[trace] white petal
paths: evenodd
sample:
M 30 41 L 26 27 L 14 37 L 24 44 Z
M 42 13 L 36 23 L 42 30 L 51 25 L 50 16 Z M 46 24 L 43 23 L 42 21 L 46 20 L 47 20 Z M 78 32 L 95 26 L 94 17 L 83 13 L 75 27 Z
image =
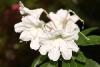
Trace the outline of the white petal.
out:
M 76 43 L 72 40 L 70 41 L 66 41 L 67 46 L 70 50 L 71 49 L 73 50 L 71 51 L 78 52 L 79 48 Z
M 66 40 L 73 40 L 71 39 L 75 40 L 78 40 L 78 34 L 80 31 L 77 25 L 71 22 L 68 22 L 66 26 L 65 30 L 62 34 L 63 37 L 66 37 Z
M 39 20 L 39 18 L 37 19 L 32 16 L 27 16 L 27 18 L 30 22 L 30 23 L 35 25 L 38 26 L 40 24 L 44 24 L 44 22 Z
M 19 3 L 20 7 L 19 8 L 20 12 L 22 15 L 27 13 L 29 10 L 28 8 L 24 7 L 23 3 L 20 1 Z
M 67 10 L 61 9 L 57 11 L 57 14 L 61 16 L 66 16 L 68 14 Z
M 71 21 L 68 21 L 67 25 L 66 26 L 65 31 L 69 33 L 75 32 L 79 32 L 79 27 Z
M 48 49 L 47 45 L 42 45 L 39 50 L 40 54 L 42 55 L 46 55 L 48 51 Z
M 72 56 L 72 50 L 71 49 L 67 49 L 63 51 L 61 51 L 62 57 L 66 60 L 70 60 Z
M 67 45 L 66 41 L 62 40 L 59 42 L 60 46 L 60 51 L 64 51 L 68 48 Z
M 41 34 L 42 34 L 41 29 L 38 29 L 34 27 L 33 27 L 28 30 L 28 31 L 33 39 L 38 38 L 39 38 Z
M 19 6 L 20 4 L 20 9 L 19 7 L 20 12 L 22 15 L 25 14 L 33 14 L 34 16 L 37 15 L 39 15 L 35 17 L 39 18 L 40 16 L 40 15 L 44 10 L 41 8 L 36 9 L 32 10 L 29 9 L 23 5 L 24 4 L 20 2 Z
M 31 10 L 30 13 L 32 14 L 33 18 L 38 19 L 40 18 L 40 16 L 44 10 L 45 9 L 39 8 L 37 9 Z
M 42 55 L 46 55 L 49 49 L 49 48 L 47 44 L 43 45 L 42 45 L 39 50 L 40 54 Z
M 21 32 L 25 30 L 26 28 L 21 21 L 20 23 L 16 23 L 14 26 L 15 30 L 15 32 Z
M 73 35 L 72 38 L 74 40 L 78 40 L 79 39 L 79 35 L 77 33 Z
M 59 9 L 61 10 L 58 10 L 56 14 L 52 12 L 49 13 L 49 17 L 52 21 L 52 23 L 54 23 L 57 29 L 62 29 L 63 27 L 63 22 L 66 22 L 69 15 L 67 11 L 68 10 Z
M 24 26 L 28 27 L 26 28 L 34 27 L 34 23 L 32 23 L 32 22 L 29 18 L 29 17 L 32 18 L 32 16 L 24 16 L 26 17 L 22 17 L 22 21 L 24 24 Z
M 19 10 L 20 10 L 20 14 L 23 14 L 21 15 L 26 14 L 27 14 L 28 11 L 29 13 L 29 9 L 25 7 L 20 7 Z
M 72 56 L 72 49 L 68 49 L 68 45 L 70 44 L 67 44 L 63 39 L 60 43 L 60 49 L 62 56 L 65 60 L 70 60 Z
M 37 40 L 32 40 L 30 44 L 30 48 L 36 50 L 38 50 L 40 46 L 39 41 Z
M 43 25 L 45 23 L 43 21 L 39 20 L 39 18 L 41 14 L 39 15 L 38 13 L 38 16 L 35 12 L 36 15 L 29 15 L 22 18 L 22 22 L 24 22 L 25 26 L 29 27 L 33 27 L 34 25 L 37 26 Z
M 55 48 L 51 50 L 48 52 L 49 59 L 54 60 L 52 61 L 57 61 L 58 60 L 60 56 L 60 52 L 58 48 Z
M 46 41 L 41 41 L 41 45 L 42 44 L 39 50 L 39 51 L 41 54 L 42 55 L 46 55 L 46 54 L 49 50 L 53 48 L 52 44 L 50 40 L 44 40 Z
M 32 36 L 29 31 L 23 31 L 20 36 L 20 39 L 24 41 L 30 41 L 32 38 Z
M 70 16 L 70 20 L 74 21 L 72 22 L 75 23 L 79 20 L 81 19 L 75 14 L 75 15 Z

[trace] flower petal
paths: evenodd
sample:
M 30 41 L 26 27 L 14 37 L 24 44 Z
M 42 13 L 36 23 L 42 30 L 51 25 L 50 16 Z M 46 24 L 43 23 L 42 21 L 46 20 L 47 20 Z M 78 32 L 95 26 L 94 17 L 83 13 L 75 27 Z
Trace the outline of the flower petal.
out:
M 72 56 L 72 50 L 71 49 L 67 49 L 63 51 L 61 51 L 62 57 L 66 60 L 70 60 Z
M 78 26 L 71 21 L 68 21 L 68 23 L 66 25 L 65 31 L 69 33 L 76 32 L 78 33 L 80 31 Z
M 57 29 L 61 30 L 63 27 L 63 23 L 66 22 L 69 16 L 68 12 L 66 11 L 68 10 L 59 9 L 61 10 L 58 10 L 56 14 L 52 12 L 49 13 L 49 18 L 51 19 L 52 23 L 54 23 Z
M 35 25 L 38 26 L 40 25 L 38 24 L 44 24 L 44 22 L 40 20 L 38 19 L 40 18 L 34 18 L 34 16 L 27 16 L 27 18 L 30 22 L 30 23 Z
M 23 31 L 20 36 L 20 39 L 24 41 L 30 41 L 32 38 L 32 34 L 31 36 L 30 31 Z
M 68 48 L 69 47 L 67 46 L 71 44 L 68 44 L 63 40 L 60 42 L 60 49 L 62 56 L 65 60 L 70 60 L 72 56 L 72 49 Z
M 41 8 L 40 8 L 32 10 L 31 10 L 24 6 L 22 2 L 21 1 L 19 5 L 20 5 L 19 11 L 20 9 L 20 13 L 23 15 L 24 14 L 30 14 L 31 15 L 32 14 L 38 18 L 40 17 L 40 14 L 45 10 Z M 37 15 L 38 15 L 38 16 L 37 17 Z
M 74 21 L 72 22 L 75 23 L 79 20 L 81 19 L 75 14 L 75 15 L 70 16 L 70 20 Z
M 71 49 L 73 50 L 71 51 L 78 52 L 79 48 L 75 42 L 73 41 L 75 40 L 70 40 L 72 41 L 66 41 L 67 46 L 70 50 Z
M 40 46 L 39 41 L 38 39 L 34 39 L 36 40 L 31 40 L 30 47 L 31 49 L 38 50 Z
M 22 22 L 18 23 L 17 22 L 14 26 L 15 32 L 18 32 L 19 33 L 25 30 L 26 28 Z
M 41 54 L 42 55 L 46 55 L 46 54 L 49 50 L 53 48 L 54 47 L 50 45 L 52 45 L 52 42 L 49 40 L 44 40 L 46 41 L 41 41 L 40 44 L 42 44 L 39 50 L 39 51 Z
M 57 61 L 58 60 L 60 56 L 60 52 L 58 48 L 54 48 L 48 52 L 49 59 L 54 60 L 52 61 Z
M 42 55 L 46 55 L 47 51 L 48 53 L 48 49 L 47 45 L 42 45 L 39 50 L 40 54 Z
M 71 39 L 75 40 L 78 40 L 79 36 L 78 38 L 78 34 L 80 31 L 77 25 L 69 21 L 67 24 L 65 29 L 63 33 L 62 34 L 63 37 L 66 37 L 66 40 L 73 40 Z

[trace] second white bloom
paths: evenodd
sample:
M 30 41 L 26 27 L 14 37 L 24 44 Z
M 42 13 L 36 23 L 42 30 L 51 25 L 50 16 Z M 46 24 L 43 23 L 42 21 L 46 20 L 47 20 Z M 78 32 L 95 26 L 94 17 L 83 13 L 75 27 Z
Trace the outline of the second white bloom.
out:
M 47 25 L 53 28 L 52 30 L 48 30 L 47 28 L 47 35 L 48 35 L 46 39 L 45 37 L 43 41 L 41 41 L 41 45 L 42 44 L 39 50 L 42 55 L 46 55 L 48 52 L 49 59 L 54 60 L 52 61 L 57 61 L 60 57 L 61 54 L 62 56 L 65 60 L 70 60 L 72 56 L 72 51 L 77 52 L 79 49 L 77 45 L 74 41 L 78 39 L 78 35 L 79 31 L 80 31 L 78 27 L 75 23 L 79 20 L 79 17 L 75 17 L 75 18 L 74 20 L 75 13 L 74 15 L 70 15 L 70 13 L 66 10 L 60 9 L 62 10 L 58 10 L 58 11 L 55 15 L 52 11 L 48 16 L 51 20 Z

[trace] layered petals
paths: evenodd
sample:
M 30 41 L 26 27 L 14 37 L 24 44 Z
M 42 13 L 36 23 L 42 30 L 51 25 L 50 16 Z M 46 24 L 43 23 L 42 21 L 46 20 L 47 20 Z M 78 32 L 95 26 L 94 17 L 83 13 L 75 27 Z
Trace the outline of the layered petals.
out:
M 17 22 L 14 26 L 15 30 L 15 32 L 19 33 L 26 29 L 26 28 L 22 22 L 18 23 Z
M 58 10 L 56 14 L 52 12 L 49 13 L 49 17 L 52 21 L 52 23 L 54 23 L 57 29 L 62 29 L 63 27 L 63 22 L 67 21 L 67 20 L 69 17 L 70 16 L 67 10 L 59 9 L 61 10 Z
M 36 9 L 32 10 L 31 10 L 26 7 L 20 2 L 20 9 L 19 7 L 20 12 L 23 16 L 22 17 L 21 22 L 15 24 L 14 29 L 15 27 L 15 32 L 20 33 L 21 33 L 20 37 L 18 38 L 21 39 L 23 41 L 30 41 L 30 48 L 36 50 L 38 50 L 39 51 L 41 55 L 45 55 L 48 54 L 49 59 L 55 61 L 57 61 L 60 57 L 61 56 L 66 60 L 70 60 L 72 56 L 72 52 L 78 52 L 79 50 L 79 48 L 75 42 L 76 39 L 77 41 L 79 37 L 78 34 L 80 31 L 79 27 L 75 24 L 79 19 L 80 21 L 80 19 L 74 12 L 72 16 L 70 13 L 70 11 L 62 9 L 58 10 L 56 13 L 52 12 L 51 11 L 48 15 L 46 12 L 48 18 L 51 20 L 47 23 L 42 20 L 40 20 L 40 17 L 43 12 L 45 12 L 45 10 L 41 8 Z

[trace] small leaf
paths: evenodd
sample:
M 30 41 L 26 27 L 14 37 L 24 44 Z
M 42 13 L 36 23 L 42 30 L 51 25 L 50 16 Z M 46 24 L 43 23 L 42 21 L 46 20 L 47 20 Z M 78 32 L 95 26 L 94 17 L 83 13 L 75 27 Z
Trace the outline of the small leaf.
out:
M 40 67 L 57 67 L 57 62 L 56 62 L 51 61 L 47 62 L 41 65 Z
M 47 58 L 46 56 L 41 56 L 41 55 L 35 59 L 32 64 L 31 67 L 36 67 L 45 61 Z
M 100 65 L 96 62 L 91 59 L 87 59 L 87 61 L 85 67 L 100 67 Z
M 70 67 L 70 63 L 62 61 L 62 67 Z
M 77 63 L 73 60 L 70 62 L 70 67 L 78 67 Z
M 85 67 L 85 64 L 80 63 L 75 61 L 76 60 L 72 60 L 69 62 L 62 61 L 62 67 Z
M 75 60 L 79 61 L 80 62 L 85 63 L 86 62 L 86 58 L 82 52 L 80 50 L 77 56 L 74 56 Z
M 78 45 L 81 46 L 85 46 L 96 45 L 100 45 L 100 36 L 94 35 L 90 35 L 92 36 L 88 36 L 89 40 L 87 40 L 81 37 L 77 42 Z
M 95 27 L 91 27 L 93 28 L 89 28 L 85 30 L 81 31 L 84 35 L 87 35 L 93 31 L 99 28 Z

